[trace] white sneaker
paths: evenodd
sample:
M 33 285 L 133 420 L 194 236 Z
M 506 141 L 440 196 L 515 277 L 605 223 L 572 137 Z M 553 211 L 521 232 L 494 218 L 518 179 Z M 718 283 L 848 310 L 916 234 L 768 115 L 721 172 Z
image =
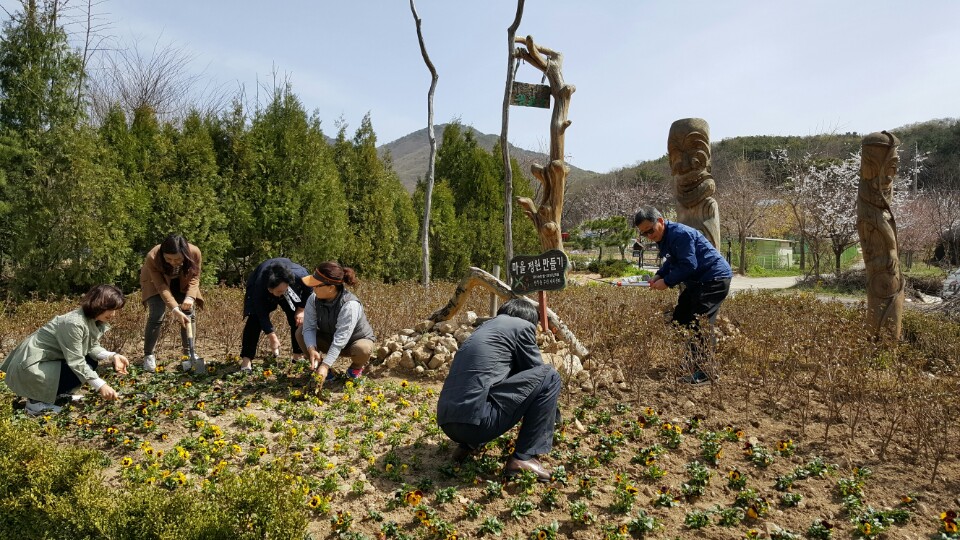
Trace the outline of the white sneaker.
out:
M 144 357 L 142 364 L 142 369 L 146 372 L 156 372 L 156 360 L 155 355 L 148 355 Z
M 47 413 L 51 413 L 55 414 L 60 412 L 62 408 L 51 403 L 47 403 L 28 399 L 25 409 L 28 415 L 32 416 L 36 416 Z

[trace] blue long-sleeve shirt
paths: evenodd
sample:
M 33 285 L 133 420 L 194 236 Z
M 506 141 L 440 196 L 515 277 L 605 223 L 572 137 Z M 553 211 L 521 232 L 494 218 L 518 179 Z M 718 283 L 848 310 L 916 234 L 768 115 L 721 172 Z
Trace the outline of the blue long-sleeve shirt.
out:
M 730 266 L 719 251 L 711 244 L 701 232 L 683 224 L 664 220 L 665 230 L 660 242 L 657 243 L 659 251 L 664 255 L 664 261 L 657 274 L 663 278 L 665 283 L 671 287 L 683 282 L 696 282 L 703 283 L 716 280 L 732 278 L 733 274 Z

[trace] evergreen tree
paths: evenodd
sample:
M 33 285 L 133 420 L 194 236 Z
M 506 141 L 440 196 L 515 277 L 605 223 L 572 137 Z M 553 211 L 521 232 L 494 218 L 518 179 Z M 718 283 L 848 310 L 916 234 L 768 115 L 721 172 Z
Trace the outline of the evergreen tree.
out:
M 23 10 L 14 13 L 3 25 L 3 38 L 0 42 L 0 126 L 20 133 L 32 145 L 39 134 L 63 126 L 73 126 L 79 118 L 74 92 L 82 72 L 82 61 L 78 54 L 70 50 L 66 33 L 57 19 L 56 5 L 30 1 L 22 5 Z
M 170 152 L 162 162 L 163 166 L 150 189 L 154 196 L 150 231 L 155 243 L 159 243 L 168 233 L 182 234 L 190 243 L 198 246 L 203 253 L 205 269 L 201 279 L 207 283 L 216 282 L 216 271 L 231 243 L 226 233 L 226 217 L 221 210 L 218 198 L 222 188 L 214 152 L 212 138 L 199 114 L 195 111 L 186 116 L 180 133 L 171 125 L 165 126 L 161 135 L 169 144 Z
M 409 198 L 389 164 L 379 157 L 376 147 L 376 137 L 369 114 L 363 120 L 351 143 L 345 140 L 345 126 L 341 126 L 334 148 L 334 158 L 346 196 L 349 225 L 352 235 L 344 250 L 343 261 L 368 277 L 396 279 L 415 275 L 420 265 L 414 262 L 412 268 L 400 270 L 409 261 L 416 261 L 416 240 L 415 233 L 408 241 L 407 234 L 411 231 L 415 232 L 418 226 L 406 224 L 407 219 L 403 215 L 409 210 L 412 216 L 412 205 L 402 202 L 400 208 L 396 207 L 398 197 Z
M 464 248 L 464 232 L 454 206 L 453 194 L 447 182 L 442 180 L 435 182 L 432 199 L 429 238 L 430 246 L 431 272 L 434 279 L 460 279 L 469 265 L 469 254 Z M 425 187 L 423 182 L 418 182 L 414 195 L 416 215 L 423 213 Z
M 240 100 L 236 98 L 231 109 L 220 116 L 207 118 L 206 125 L 211 137 L 223 187 L 220 197 L 220 205 L 227 218 L 226 231 L 232 243 L 219 270 L 220 278 L 231 284 L 243 284 L 246 276 L 260 261 L 263 254 L 258 244 L 256 207 L 260 202 L 261 187 L 254 179 L 257 157 L 248 129 L 248 118 Z
M 125 182 L 122 173 L 101 145 L 96 132 L 78 125 L 81 118 L 74 95 L 81 72 L 80 58 L 69 49 L 65 32 L 59 24 L 55 5 L 28 2 L 4 24 L 0 53 L 0 167 L 5 171 L 3 191 L 6 213 L 0 221 L 1 252 L 5 253 L 13 279 L 13 288 L 19 291 L 78 292 L 96 283 L 123 280 L 127 264 L 133 257 L 127 233 L 136 226 L 132 221 L 136 189 Z

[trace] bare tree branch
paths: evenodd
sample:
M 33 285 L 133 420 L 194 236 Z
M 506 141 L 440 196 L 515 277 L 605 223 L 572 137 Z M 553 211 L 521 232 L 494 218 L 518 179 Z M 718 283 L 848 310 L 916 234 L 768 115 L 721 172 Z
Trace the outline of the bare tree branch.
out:
M 434 95 L 438 80 L 438 73 L 427 52 L 422 31 L 422 21 L 417 12 L 414 0 L 410 0 L 410 7 L 415 21 L 418 39 L 422 57 L 431 75 L 431 82 L 428 94 L 428 136 L 430 148 L 426 178 L 426 184 L 423 219 L 421 229 L 422 269 L 422 280 L 425 287 L 430 287 L 430 260 L 429 237 L 432 195 L 434 184 L 434 177 L 437 147 L 434 129 Z

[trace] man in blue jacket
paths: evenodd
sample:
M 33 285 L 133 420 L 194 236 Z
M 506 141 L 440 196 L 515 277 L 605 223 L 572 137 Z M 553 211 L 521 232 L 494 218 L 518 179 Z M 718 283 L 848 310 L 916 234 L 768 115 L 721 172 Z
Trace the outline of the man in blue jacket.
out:
M 311 292 L 310 288 L 300 280 L 310 274 L 305 268 L 286 258 L 274 258 L 262 262 L 250 275 L 247 282 L 243 316 L 247 318 L 242 336 L 241 355 L 241 370 L 248 371 L 252 369 L 251 363 L 256 354 L 261 332 L 267 335 L 270 350 L 279 351 L 280 343 L 269 315 L 279 306 L 285 312 L 290 329 L 293 358 L 302 358 L 303 353 L 295 337 L 295 331 L 303 322 L 305 304 Z
M 704 338 L 700 332 L 698 318 L 705 315 L 713 325 L 720 307 L 728 294 L 733 273 L 730 266 L 721 254 L 700 231 L 679 223 L 664 220 L 660 212 L 652 206 L 642 206 L 634 218 L 634 224 L 641 236 L 655 242 L 664 257 L 664 262 L 650 281 L 650 289 L 663 290 L 683 283 L 684 288 L 680 294 L 672 318 L 676 324 L 692 329 L 695 335 L 688 348 L 687 368 L 691 371 L 682 381 L 694 384 L 709 382 L 710 378 L 700 360 L 704 357 L 703 344 Z
M 532 471 L 542 483 L 550 480 L 550 474 L 535 457 L 550 452 L 557 418 L 557 402 L 561 387 L 560 376 L 552 366 L 543 362 L 536 338 L 537 310 L 528 300 L 517 298 L 504 303 L 499 309 L 496 317 L 482 324 L 464 343 L 455 356 L 438 399 L 437 420 L 439 427 L 460 446 L 454 453 L 454 459 L 459 461 L 510 429 L 522 420 L 514 451 L 505 466 L 504 473 L 510 476 Z

